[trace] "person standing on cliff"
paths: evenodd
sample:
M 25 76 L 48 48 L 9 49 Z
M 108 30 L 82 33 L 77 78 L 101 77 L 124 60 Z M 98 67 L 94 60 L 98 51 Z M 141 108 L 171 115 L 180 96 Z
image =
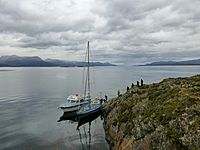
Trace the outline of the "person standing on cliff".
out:
M 120 94 L 120 90 L 118 88 L 118 97 Z
M 137 85 L 139 88 L 139 81 L 137 81 Z
M 127 86 L 127 91 L 129 91 L 129 86 Z
M 141 78 L 141 86 L 143 86 L 143 80 Z
M 134 84 L 132 82 L 131 88 L 135 87 L 134 86 Z
M 107 102 L 108 98 L 106 94 L 105 97 L 105 102 Z

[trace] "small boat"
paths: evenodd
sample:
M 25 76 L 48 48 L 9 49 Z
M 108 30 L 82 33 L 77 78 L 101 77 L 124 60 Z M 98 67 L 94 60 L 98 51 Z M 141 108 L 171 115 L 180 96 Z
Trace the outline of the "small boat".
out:
M 82 99 L 80 95 L 79 94 L 75 94 L 73 95 L 69 95 L 66 102 L 58 107 L 64 111 L 62 112 L 69 113 L 70 113 L 78 111 L 82 105 L 88 104 L 88 101 L 86 99 Z

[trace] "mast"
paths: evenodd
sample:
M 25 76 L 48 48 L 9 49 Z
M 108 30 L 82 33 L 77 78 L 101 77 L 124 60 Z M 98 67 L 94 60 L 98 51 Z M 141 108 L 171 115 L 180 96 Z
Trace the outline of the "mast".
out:
M 91 98 L 90 100 L 91 96 L 90 98 L 90 64 L 89 51 L 89 42 L 88 40 L 87 48 L 87 52 L 88 56 L 86 57 L 88 57 L 87 64 L 87 76 L 88 90 L 88 99 L 90 103 Z
M 84 99 L 87 99 L 89 102 L 89 104 L 91 100 L 91 96 L 90 93 L 91 95 L 90 90 L 90 60 L 89 45 L 89 40 L 87 44 L 86 57 L 86 74 L 84 86 Z

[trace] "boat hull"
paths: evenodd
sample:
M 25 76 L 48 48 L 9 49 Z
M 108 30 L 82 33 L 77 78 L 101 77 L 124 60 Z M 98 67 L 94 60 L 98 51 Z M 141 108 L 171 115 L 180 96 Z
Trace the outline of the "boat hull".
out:
M 75 105 L 77 106 L 67 107 L 59 107 L 64 111 L 62 112 L 68 113 L 75 112 L 79 110 L 81 106 L 79 105 Z
M 63 110 L 64 113 L 69 113 L 76 112 L 83 106 L 89 103 L 86 101 L 84 102 L 82 102 L 78 104 L 73 105 L 75 104 L 69 104 L 60 106 L 59 108 Z
M 81 111 L 77 112 L 77 116 L 79 120 L 83 118 L 88 117 L 91 115 L 101 111 L 101 105 L 97 105 L 93 108 L 85 111 L 79 112 Z

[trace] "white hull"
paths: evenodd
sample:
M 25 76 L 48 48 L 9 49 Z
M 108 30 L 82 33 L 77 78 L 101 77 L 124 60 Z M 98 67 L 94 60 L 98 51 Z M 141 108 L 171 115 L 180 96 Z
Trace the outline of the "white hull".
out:
M 74 112 L 79 110 L 80 109 L 80 105 L 76 105 L 78 106 L 71 107 L 61 108 L 63 111 L 64 112 Z
M 80 108 L 84 105 L 88 104 L 88 103 L 86 100 L 85 102 L 77 103 L 79 104 L 75 103 L 77 104 L 72 104 L 68 103 L 59 107 L 59 108 L 63 110 L 63 112 L 67 113 L 68 111 L 68 113 L 72 112 L 76 112 L 76 111 L 80 110 Z

